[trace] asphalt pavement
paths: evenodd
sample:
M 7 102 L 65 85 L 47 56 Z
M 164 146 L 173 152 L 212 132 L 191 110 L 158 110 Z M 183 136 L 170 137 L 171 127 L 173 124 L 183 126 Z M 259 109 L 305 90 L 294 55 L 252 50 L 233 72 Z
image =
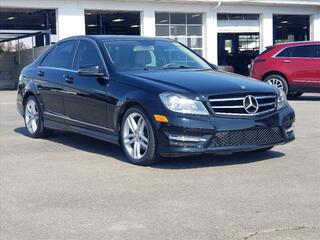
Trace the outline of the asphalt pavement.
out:
M 50 239 L 97 239 L 178 240 L 218 239 L 225 240 L 288 240 L 320 240 L 320 94 L 308 94 L 290 102 L 296 111 L 296 141 L 289 144 L 277 147 L 266 153 L 251 153 L 222 156 L 209 155 L 166 159 L 161 163 L 151 167 L 140 167 L 127 163 L 121 147 L 76 134 L 59 132 L 47 139 L 32 139 L 27 137 L 22 118 L 18 115 L 15 104 L 16 93 L 12 91 L 1 91 L 0 96 L 0 230 L 0 240 L 29 239 L 35 240 Z

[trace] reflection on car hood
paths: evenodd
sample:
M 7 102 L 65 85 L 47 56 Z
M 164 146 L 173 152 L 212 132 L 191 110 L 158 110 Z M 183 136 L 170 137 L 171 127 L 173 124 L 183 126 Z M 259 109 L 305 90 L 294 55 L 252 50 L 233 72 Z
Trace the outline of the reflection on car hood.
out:
M 163 70 L 161 71 L 139 71 L 122 73 L 128 77 L 134 77 L 137 81 L 137 85 L 143 87 L 145 83 L 147 88 L 156 88 L 159 92 L 163 91 L 186 92 L 197 94 L 205 94 L 203 95 L 217 94 L 241 92 L 274 92 L 276 91 L 274 87 L 268 84 L 249 78 L 234 74 L 223 72 L 210 70 L 206 71 L 192 70 Z

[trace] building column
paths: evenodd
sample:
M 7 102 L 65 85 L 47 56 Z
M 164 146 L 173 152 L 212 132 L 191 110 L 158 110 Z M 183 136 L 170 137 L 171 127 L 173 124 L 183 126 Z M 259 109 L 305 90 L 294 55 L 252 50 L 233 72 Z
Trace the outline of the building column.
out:
M 141 35 L 144 36 L 153 37 L 156 35 L 155 28 L 155 11 L 151 9 L 146 9 L 142 12 L 141 13 Z
M 205 13 L 205 28 L 204 41 L 205 39 L 204 57 L 210 62 L 217 65 L 218 63 L 218 36 L 217 17 L 217 13 L 215 9 L 216 8 L 211 8 L 210 10 Z
M 85 16 L 84 9 L 70 6 L 65 6 L 63 7 L 59 7 L 56 12 L 57 16 L 57 28 L 58 40 L 60 40 L 71 36 L 80 35 L 85 35 Z
M 260 52 L 264 51 L 266 47 L 273 45 L 274 36 L 273 35 L 273 14 L 271 13 L 262 13 L 264 14 L 260 14 Z
M 310 40 L 315 41 L 320 41 L 320 10 L 318 13 L 311 16 L 310 21 Z

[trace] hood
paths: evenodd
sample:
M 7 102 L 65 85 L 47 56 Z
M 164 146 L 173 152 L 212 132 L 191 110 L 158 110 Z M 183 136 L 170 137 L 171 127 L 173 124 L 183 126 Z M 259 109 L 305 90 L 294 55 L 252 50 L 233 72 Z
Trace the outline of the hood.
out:
M 233 93 L 246 92 L 250 93 L 257 92 L 262 92 L 266 93 L 270 92 L 275 93 L 276 91 L 273 86 L 260 81 L 238 75 L 235 74 L 211 70 L 207 71 L 191 70 L 164 70 L 162 71 L 144 71 L 121 73 L 127 77 L 135 79 L 134 83 L 141 87 L 158 93 L 168 91 L 183 94 L 188 93 L 194 95 L 204 95 L 208 96 L 211 95 Z

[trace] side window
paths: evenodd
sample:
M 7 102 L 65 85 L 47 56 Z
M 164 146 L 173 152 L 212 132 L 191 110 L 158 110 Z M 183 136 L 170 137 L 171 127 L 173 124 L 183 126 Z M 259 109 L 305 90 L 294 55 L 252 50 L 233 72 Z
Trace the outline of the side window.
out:
M 76 41 L 72 40 L 73 41 L 67 41 L 62 43 L 57 46 L 53 52 L 49 66 L 51 67 L 64 68 L 69 68 L 69 64 L 71 59 L 74 46 Z
M 320 44 L 318 45 L 316 45 L 316 58 L 320 58 Z
M 49 66 L 50 64 L 51 59 L 55 50 L 55 47 L 53 47 L 50 51 L 49 49 L 49 53 L 47 53 L 43 60 L 41 62 L 40 66 Z
M 96 46 L 90 42 L 85 40 L 81 40 L 79 45 L 77 49 L 77 52 L 75 56 L 74 65 L 73 63 L 74 69 L 78 69 L 80 66 L 91 65 L 98 65 L 100 69 L 103 69 L 103 64 L 100 55 Z
M 314 48 L 317 46 L 313 45 L 307 45 L 303 46 L 299 46 L 295 47 L 292 53 L 292 57 L 303 58 L 314 58 L 315 56 L 316 49 Z
M 292 52 L 293 48 L 291 47 L 287 48 L 286 48 L 276 55 L 276 57 L 291 57 Z

